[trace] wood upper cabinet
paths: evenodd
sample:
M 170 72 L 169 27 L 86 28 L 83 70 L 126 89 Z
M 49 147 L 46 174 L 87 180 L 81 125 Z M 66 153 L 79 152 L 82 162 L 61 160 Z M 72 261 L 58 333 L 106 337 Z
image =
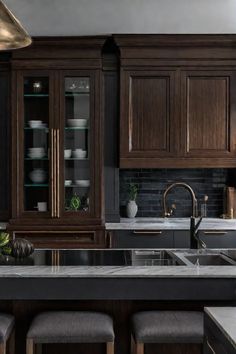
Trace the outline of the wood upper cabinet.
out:
M 175 149 L 174 133 L 175 111 L 174 101 L 175 81 L 175 72 L 170 70 L 162 70 L 154 71 L 123 71 L 121 75 L 121 89 L 122 95 L 120 128 L 121 134 L 120 145 L 121 155 L 121 159 L 138 158 L 151 158 L 171 156 Z
M 121 73 L 120 107 L 120 168 L 153 168 L 236 167 L 236 40 L 236 36 L 186 35 L 121 35 L 114 37 L 120 49 Z
M 219 158 L 236 157 L 235 135 L 236 131 L 236 108 L 235 104 L 236 90 L 236 75 L 234 71 L 230 70 L 212 70 L 212 67 L 204 70 L 187 70 L 181 72 L 181 88 L 182 110 L 181 114 L 182 120 L 181 129 L 184 154 L 187 157 L 208 157 Z
M 37 39 L 31 47 L 13 54 L 12 63 L 12 194 L 12 218 L 10 222 L 10 229 L 14 232 L 23 231 L 46 231 L 53 234 L 68 231 L 70 226 L 72 232 L 77 230 L 85 231 L 87 226 L 94 227 L 94 233 L 96 237 L 96 226 L 100 231 L 103 224 L 103 155 L 102 132 L 101 99 L 102 81 L 101 76 L 102 66 L 101 51 L 105 38 L 98 38 L 51 39 Z M 94 243 L 102 238 L 94 237 Z

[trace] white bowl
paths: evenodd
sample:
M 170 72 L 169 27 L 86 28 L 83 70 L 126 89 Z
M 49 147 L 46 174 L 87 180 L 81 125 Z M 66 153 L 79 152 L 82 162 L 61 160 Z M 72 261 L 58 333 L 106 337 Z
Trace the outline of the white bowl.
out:
M 32 128 L 41 128 L 43 125 L 41 120 L 31 120 L 29 121 L 28 122 L 29 126 Z
M 75 182 L 77 186 L 82 187 L 89 187 L 90 185 L 90 180 L 76 180 Z
M 73 151 L 73 157 L 81 159 L 85 159 L 87 155 L 87 151 L 85 150 L 79 149 L 77 149 Z
M 34 170 L 30 172 L 29 177 L 34 183 L 41 183 L 45 182 L 46 178 L 46 172 L 44 170 L 40 169 L 34 169 Z
M 64 158 L 66 159 L 71 157 L 72 151 L 71 149 L 65 149 L 64 152 Z
M 87 119 L 68 119 L 67 122 L 68 126 L 71 127 L 86 127 L 87 125 Z
M 65 180 L 65 186 L 70 186 L 72 184 L 72 180 Z

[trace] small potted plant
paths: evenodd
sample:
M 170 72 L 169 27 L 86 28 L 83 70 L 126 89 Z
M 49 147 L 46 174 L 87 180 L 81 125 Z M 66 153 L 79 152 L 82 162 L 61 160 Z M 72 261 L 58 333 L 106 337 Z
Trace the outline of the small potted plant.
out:
M 132 183 L 130 183 L 128 188 L 129 200 L 127 204 L 126 210 L 127 212 L 127 217 L 129 218 L 133 218 L 136 216 L 138 209 L 138 207 L 136 203 L 136 200 L 138 192 L 138 188 L 136 184 Z
M 11 254 L 10 239 L 10 238 L 9 234 L 5 232 L 1 232 L 0 235 L 0 256 L 9 255 Z

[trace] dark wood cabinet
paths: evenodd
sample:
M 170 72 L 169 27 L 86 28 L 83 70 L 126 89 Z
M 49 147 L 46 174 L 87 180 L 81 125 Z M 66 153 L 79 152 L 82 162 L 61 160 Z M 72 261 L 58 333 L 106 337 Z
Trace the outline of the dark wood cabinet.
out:
M 130 158 L 135 158 L 140 159 L 145 158 L 168 157 L 174 154 L 176 143 L 174 139 L 175 135 L 175 120 L 176 114 L 174 105 L 175 91 L 175 72 L 164 68 L 157 71 L 152 70 L 148 71 L 138 70 L 134 71 L 124 70 L 121 71 L 121 89 L 122 99 L 120 119 L 120 128 L 121 132 L 120 141 L 120 147 L 121 159 Z
M 234 36 L 164 35 L 141 36 L 135 35 L 114 36 L 120 50 L 121 73 L 120 108 L 120 168 L 151 168 L 236 167 L 236 104 L 234 99 L 236 92 L 236 53 Z
M 9 98 L 10 92 L 10 72 L 9 63 L 0 57 L 0 167 L 0 207 L 0 221 L 8 221 L 10 214 L 10 192 L 11 188 L 10 181 L 10 102 Z
M 27 238 L 35 239 L 36 244 L 40 244 L 40 232 L 42 239 L 42 244 L 49 246 L 51 239 L 53 245 L 67 243 L 71 245 L 96 246 L 104 242 L 99 231 L 104 222 L 103 189 L 103 149 L 102 136 L 103 126 L 101 97 L 102 93 L 102 47 L 105 41 L 105 37 L 86 38 L 66 38 L 62 39 L 42 38 L 35 39 L 33 46 L 13 53 L 12 58 L 12 192 L 13 199 L 12 206 L 12 217 L 8 228 L 18 237 L 17 232 L 27 231 Z M 73 235 L 77 235 L 73 244 Z
M 181 94 L 181 106 L 182 110 L 181 115 L 182 119 L 181 130 L 182 139 L 181 140 L 184 144 L 184 153 L 186 157 L 206 158 L 210 157 L 217 158 L 235 158 L 236 152 L 235 138 L 236 128 L 236 110 L 234 97 L 236 96 L 236 73 L 232 70 L 216 70 L 213 66 L 198 70 L 191 70 L 181 71 L 181 85 L 182 89 Z

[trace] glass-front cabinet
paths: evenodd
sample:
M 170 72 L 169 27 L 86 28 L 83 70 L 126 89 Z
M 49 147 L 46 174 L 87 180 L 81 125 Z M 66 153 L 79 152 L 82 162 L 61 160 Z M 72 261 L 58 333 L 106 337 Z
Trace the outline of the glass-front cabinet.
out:
M 30 70 L 17 72 L 17 121 L 15 126 L 16 132 L 16 144 L 13 143 L 13 151 L 15 170 L 14 181 L 17 204 L 14 212 L 17 219 L 25 220 L 34 219 L 45 223 L 79 225 L 87 222 L 96 223 L 101 222 L 102 199 L 101 194 L 101 171 L 100 110 L 98 106 L 99 93 L 96 96 L 96 84 L 99 80 L 98 73 L 86 70 L 35 72 Z

